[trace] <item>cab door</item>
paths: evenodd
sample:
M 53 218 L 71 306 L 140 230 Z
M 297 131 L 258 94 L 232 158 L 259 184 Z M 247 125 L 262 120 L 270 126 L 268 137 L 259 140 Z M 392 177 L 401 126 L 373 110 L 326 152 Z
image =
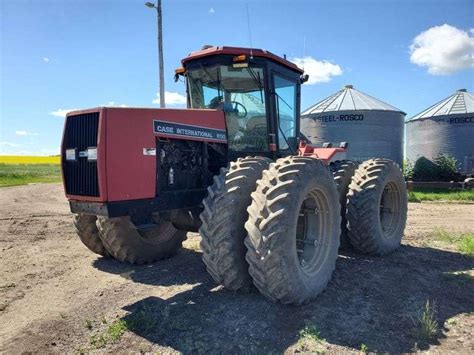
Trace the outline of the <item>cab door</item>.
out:
M 296 153 L 297 147 L 297 135 L 298 103 L 297 99 L 298 89 L 298 82 L 295 80 L 282 75 L 278 73 L 273 73 L 273 77 L 274 99 L 276 116 L 278 150 L 282 156 Z

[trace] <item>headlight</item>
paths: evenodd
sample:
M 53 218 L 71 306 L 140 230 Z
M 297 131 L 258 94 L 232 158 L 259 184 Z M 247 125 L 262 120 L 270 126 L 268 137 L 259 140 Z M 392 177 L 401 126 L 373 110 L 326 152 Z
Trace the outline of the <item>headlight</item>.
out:
M 69 161 L 75 161 L 76 159 L 76 149 L 66 149 L 66 160 Z
M 88 148 L 87 151 L 87 157 L 89 161 L 96 161 L 97 159 L 97 148 L 95 147 L 93 148 Z

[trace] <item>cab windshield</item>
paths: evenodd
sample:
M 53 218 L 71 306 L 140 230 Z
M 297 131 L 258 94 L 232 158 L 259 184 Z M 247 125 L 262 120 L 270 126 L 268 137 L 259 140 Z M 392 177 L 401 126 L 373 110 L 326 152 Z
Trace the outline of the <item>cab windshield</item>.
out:
M 210 67 L 201 66 L 200 68 L 188 70 L 187 74 L 190 99 L 192 108 L 223 109 L 225 113 L 229 147 L 235 151 L 268 151 L 267 121 L 266 116 L 263 68 L 252 67 L 236 68 L 230 65 L 218 65 Z

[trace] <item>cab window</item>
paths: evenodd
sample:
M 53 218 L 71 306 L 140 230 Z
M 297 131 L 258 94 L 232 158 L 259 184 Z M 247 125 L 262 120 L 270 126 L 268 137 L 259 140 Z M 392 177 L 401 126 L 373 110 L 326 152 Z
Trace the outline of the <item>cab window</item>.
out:
M 268 138 L 264 80 L 264 73 L 262 68 L 254 67 L 235 68 L 231 65 L 219 65 L 212 67 L 204 67 L 188 70 L 187 76 L 192 108 L 223 109 L 225 113 L 229 148 L 234 151 L 247 151 L 251 152 L 262 151 L 268 151 Z
M 278 121 L 278 141 L 280 150 L 290 150 L 289 143 L 296 139 L 296 119 L 297 115 L 296 110 L 296 103 L 297 83 L 276 74 L 274 74 L 273 79 L 274 80 L 276 109 Z

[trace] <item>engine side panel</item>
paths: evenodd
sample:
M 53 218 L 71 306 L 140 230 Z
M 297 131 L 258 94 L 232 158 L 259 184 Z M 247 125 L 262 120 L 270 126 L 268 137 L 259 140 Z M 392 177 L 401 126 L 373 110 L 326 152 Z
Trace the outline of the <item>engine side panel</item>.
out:
M 106 168 L 108 201 L 118 201 L 154 198 L 157 191 L 157 157 L 161 156 L 157 149 L 157 139 L 164 140 L 174 139 L 207 142 L 220 142 L 225 143 L 225 136 L 216 136 L 215 132 L 225 132 L 225 118 L 222 111 L 212 110 L 155 109 L 115 108 L 106 108 L 107 127 L 106 140 Z M 167 129 L 161 131 L 157 128 L 156 121 L 173 123 L 169 126 L 161 125 Z M 211 139 L 209 134 L 214 135 Z
M 227 165 L 227 154 L 224 144 L 208 143 L 186 140 L 171 139 L 166 141 L 159 140 L 157 148 L 158 159 L 157 176 L 157 196 L 168 191 L 180 191 L 206 188 L 212 183 L 212 179 L 214 175 L 218 174 L 221 168 Z

